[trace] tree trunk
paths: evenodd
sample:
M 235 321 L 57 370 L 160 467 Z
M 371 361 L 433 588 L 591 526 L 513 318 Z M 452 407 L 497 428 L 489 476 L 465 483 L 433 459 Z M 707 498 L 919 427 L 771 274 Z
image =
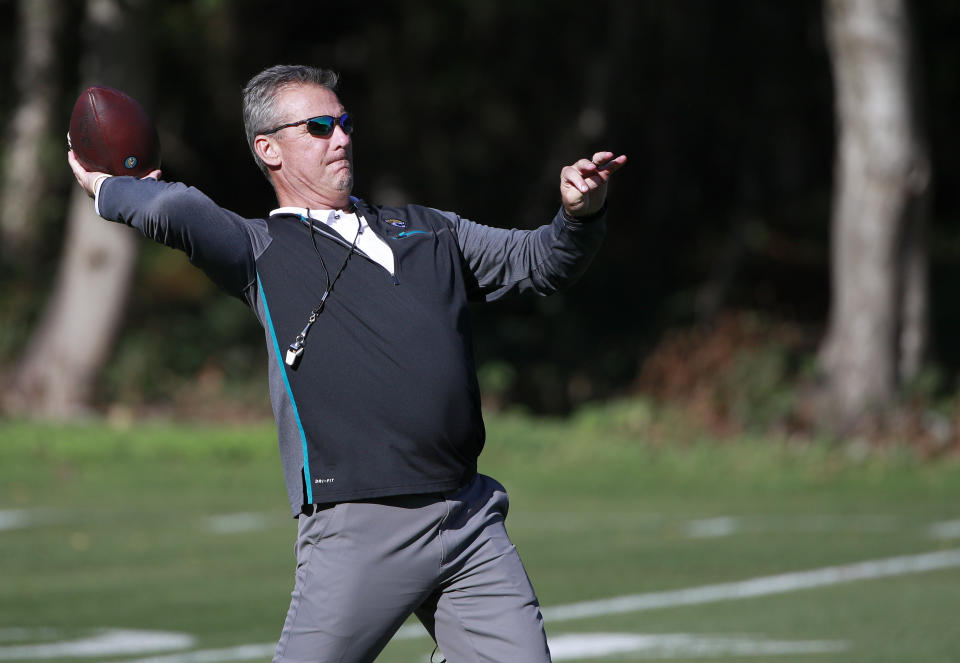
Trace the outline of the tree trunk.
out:
M 94 212 L 91 201 L 78 186 L 71 197 L 64 255 L 54 290 L 38 329 L 32 338 L 4 404 L 8 410 L 49 418 L 72 418 L 89 413 L 95 383 L 109 355 L 109 351 L 120 325 L 131 284 L 136 261 L 137 234 L 131 228 L 106 222 Z
M 78 187 L 74 188 L 70 203 L 62 258 L 54 288 L 46 309 L 10 384 L 4 391 L 2 405 L 7 411 L 49 418 L 70 418 L 84 415 L 90 411 L 95 384 L 109 356 L 109 352 L 121 324 L 135 269 L 138 241 L 136 233 L 125 226 L 104 221 L 95 214 L 92 200 Z M 87 0 L 85 23 L 85 56 L 82 64 L 84 85 L 105 84 L 127 90 L 146 78 L 138 60 L 149 49 L 139 42 L 143 36 L 123 13 L 117 0 Z M 142 100 L 143 88 L 137 88 L 131 93 Z M 116 53 L 131 53 L 120 59 Z
M 929 164 L 915 115 L 910 28 L 903 0 L 826 0 L 826 27 L 834 75 L 838 132 L 832 224 L 832 299 L 828 330 L 821 349 L 821 361 L 827 377 L 828 415 L 841 426 L 853 425 L 865 415 L 878 413 L 894 401 L 902 381 L 918 370 L 927 342 L 927 283 L 921 200 L 928 188 Z
M 51 133 L 51 116 L 56 93 L 56 53 L 55 42 L 57 19 L 61 14 L 53 0 L 19 0 L 19 16 L 18 59 L 16 74 L 16 97 L 19 103 L 13 112 L 7 135 L 7 147 L 0 185 L 0 250 L 5 261 L 19 263 L 29 243 L 31 226 L 36 221 L 36 210 L 40 207 L 46 188 L 46 171 L 42 163 L 43 143 Z

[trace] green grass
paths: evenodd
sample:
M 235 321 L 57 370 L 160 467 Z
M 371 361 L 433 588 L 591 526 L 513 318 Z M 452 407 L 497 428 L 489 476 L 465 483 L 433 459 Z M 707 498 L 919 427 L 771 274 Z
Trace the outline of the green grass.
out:
M 745 438 L 717 444 L 639 403 L 623 403 L 584 413 L 570 420 L 539 420 L 517 415 L 488 416 L 488 442 L 480 468 L 506 485 L 512 498 L 508 524 L 545 608 L 582 601 L 692 587 L 867 560 L 960 548 L 960 540 L 931 538 L 930 524 L 960 519 L 960 462 L 955 458 L 926 463 L 903 448 L 865 453 L 860 446 Z M 3 648 L 38 639 L 39 630 L 15 638 L 10 629 L 54 629 L 53 641 L 82 636 L 102 627 L 182 631 L 197 637 L 196 649 L 268 643 L 279 635 L 293 579 L 295 522 L 288 516 L 273 426 L 222 427 L 152 423 L 115 428 L 101 422 L 66 426 L 0 421 L 0 512 L 27 511 L 30 526 L 0 529 L 0 639 L 0 660 L 8 659 Z M 732 601 L 683 606 L 548 623 L 550 638 L 573 633 L 675 634 L 779 640 L 832 640 L 847 643 L 844 652 L 772 656 L 715 655 L 720 661 L 960 661 L 956 619 L 960 605 L 960 569 L 952 568 Z M 393 641 L 379 660 L 388 663 L 424 662 L 433 646 L 424 638 Z M 210 517 L 243 512 L 262 516 L 262 530 L 220 534 L 211 531 Z M 691 538 L 691 526 L 710 518 L 728 518 L 734 529 L 726 536 Z M 638 660 L 626 655 L 581 660 L 610 661 Z M 130 660 L 131 654 L 102 660 Z

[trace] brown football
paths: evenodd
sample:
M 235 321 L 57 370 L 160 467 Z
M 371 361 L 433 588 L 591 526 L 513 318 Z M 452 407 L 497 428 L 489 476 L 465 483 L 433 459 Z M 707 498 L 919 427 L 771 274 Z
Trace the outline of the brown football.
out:
M 79 162 L 86 170 L 140 177 L 160 167 L 160 146 L 157 131 L 149 116 L 138 102 L 121 91 L 110 87 L 97 86 L 87 88 L 78 97 L 71 115 L 68 142 Z

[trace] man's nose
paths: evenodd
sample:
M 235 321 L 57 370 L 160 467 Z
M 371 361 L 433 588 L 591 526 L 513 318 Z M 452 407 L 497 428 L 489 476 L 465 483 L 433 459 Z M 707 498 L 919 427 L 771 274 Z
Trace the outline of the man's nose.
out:
M 330 137 L 330 142 L 335 145 L 340 146 L 345 146 L 351 143 L 351 136 L 345 132 L 343 128 L 339 123 L 335 125 L 334 130 Z

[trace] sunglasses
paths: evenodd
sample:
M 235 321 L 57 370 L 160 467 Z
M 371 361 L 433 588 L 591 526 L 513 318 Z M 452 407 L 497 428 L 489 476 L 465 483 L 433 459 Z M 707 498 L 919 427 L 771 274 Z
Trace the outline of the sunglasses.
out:
M 305 124 L 309 134 L 318 137 L 330 137 L 338 124 L 347 135 L 352 135 L 354 127 L 352 116 L 348 113 L 344 113 L 338 117 L 327 115 L 319 116 L 295 122 L 282 125 L 268 131 L 261 132 L 261 135 L 269 135 L 286 128 L 298 126 Z

